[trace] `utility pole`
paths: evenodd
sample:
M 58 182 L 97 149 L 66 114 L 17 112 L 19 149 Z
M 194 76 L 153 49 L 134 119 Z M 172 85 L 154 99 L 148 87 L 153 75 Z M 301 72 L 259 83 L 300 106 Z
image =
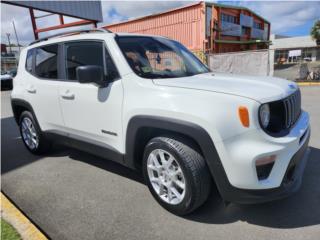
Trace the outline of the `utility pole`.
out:
M 6 33 L 8 40 L 10 52 L 11 54 L 12 52 L 10 40 L 10 33 Z
M 12 22 L 15 34 L 17 43 L 18 45 L 19 53 L 19 57 L 20 55 L 20 45 L 18 37 L 15 26 L 15 24 L 14 19 Z

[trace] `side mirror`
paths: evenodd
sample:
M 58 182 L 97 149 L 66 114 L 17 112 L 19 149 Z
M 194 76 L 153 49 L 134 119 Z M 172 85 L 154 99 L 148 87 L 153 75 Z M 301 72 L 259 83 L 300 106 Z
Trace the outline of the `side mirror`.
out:
M 108 82 L 104 80 L 104 76 L 103 69 L 101 66 L 95 65 L 88 65 L 84 66 L 80 66 L 76 68 L 76 76 L 77 80 L 81 83 L 95 83 L 101 87 L 106 87 L 108 84 Z

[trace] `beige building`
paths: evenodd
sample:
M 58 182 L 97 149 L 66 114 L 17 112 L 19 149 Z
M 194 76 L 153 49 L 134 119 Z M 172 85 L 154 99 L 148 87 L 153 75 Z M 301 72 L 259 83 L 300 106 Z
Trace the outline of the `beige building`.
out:
M 310 36 L 306 36 L 290 37 L 272 34 L 270 40 L 272 41 L 272 45 L 270 47 L 271 50 L 274 50 L 274 59 L 275 63 L 285 63 L 306 62 L 311 62 L 320 61 L 320 46 L 317 45 L 315 40 L 313 40 Z

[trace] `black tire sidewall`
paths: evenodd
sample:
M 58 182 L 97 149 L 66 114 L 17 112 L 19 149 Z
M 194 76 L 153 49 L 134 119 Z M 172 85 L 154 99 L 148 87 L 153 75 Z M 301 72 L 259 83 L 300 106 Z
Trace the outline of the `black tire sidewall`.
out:
M 188 213 L 188 209 L 192 209 L 194 204 L 193 191 L 195 187 L 192 174 L 190 172 L 186 167 L 182 159 L 182 157 L 176 150 L 173 146 L 166 142 L 156 139 L 146 145 L 143 160 L 143 173 L 145 181 L 150 191 L 159 204 L 169 211 L 174 213 L 178 215 L 183 215 Z M 150 153 L 156 149 L 161 149 L 166 151 L 173 155 L 173 156 L 179 164 L 183 172 L 185 178 L 186 186 L 185 192 L 186 190 L 185 196 L 182 202 L 178 204 L 174 205 L 167 203 L 161 199 L 155 191 L 149 179 L 147 168 L 147 160 Z

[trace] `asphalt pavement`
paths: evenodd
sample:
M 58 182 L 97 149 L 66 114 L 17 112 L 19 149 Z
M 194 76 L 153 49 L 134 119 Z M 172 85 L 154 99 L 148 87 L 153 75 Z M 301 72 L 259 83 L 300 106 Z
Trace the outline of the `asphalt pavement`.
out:
M 10 102 L 10 92 L 1 92 L 1 157 L 2 191 L 35 223 L 52 239 L 60 240 L 129 239 L 146 240 L 164 239 L 168 240 L 209 239 L 243 239 L 247 240 L 254 239 L 293 239 L 320 240 L 320 87 L 302 87 L 303 108 L 311 114 L 312 135 L 310 142 L 311 152 L 300 191 L 289 198 L 264 204 L 250 205 L 243 205 L 231 204 L 225 207 L 214 187 L 207 203 L 192 214 L 185 217 L 178 217 L 166 211 L 152 198 L 139 173 L 107 160 L 96 157 L 83 152 L 62 147 L 56 147 L 50 155 L 40 157 L 30 154 L 24 147 L 11 111 Z

